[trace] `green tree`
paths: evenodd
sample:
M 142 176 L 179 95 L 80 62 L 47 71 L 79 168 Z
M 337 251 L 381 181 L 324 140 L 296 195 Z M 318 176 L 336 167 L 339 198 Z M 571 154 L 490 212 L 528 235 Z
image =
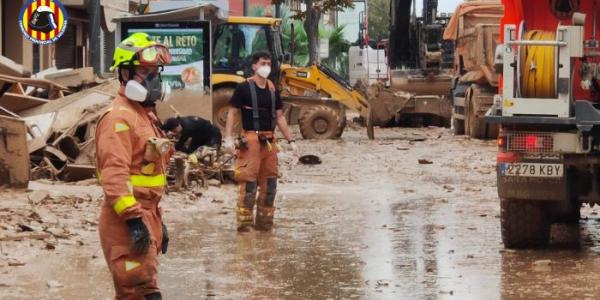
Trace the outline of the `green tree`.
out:
M 309 64 L 313 64 L 319 61 L 318 51 L 319 39 L 319 25 L 322 14 L 326 13 L 333 10 L 340 10 L 346 8 L 353 7 L 353 3 L 352 0 L 301 0 L 306 6 L 306 10 L 301 12 L 297 12 L 295 18 L 304 20 L 303 25 L 308 41 Z M 281 4 L 284 0 L 272 0 L 272 4 Z
M 322 60 L 322 63 L 332 69 L 339 75 L 343 77 L 348 77 L 348 51 L 351 44 L 344 37 L 345 26 L 332 27 L 320 23 L 319 38 L 326 38 L 329 42 L 329 57 Z M 289 49 L 290 52 L 294 50 L 294 61 L 290 63 L 299 66 L 306 66 L 309 64 L 308 43 L 308 39 L 304 28 L 301 21 L 289 18 L 289 10 L 285 5 L 282 9 L 282 39 L 283 49 Z M 294 29 L 294 49 L 292 49 L 292 26 Z
M 263 17 L 265 12 L 265 8 L 260 6 L 253 5 L 251 6 L 250 7 L 248 13 L 249 16 L 256 17 Z
M 369 39 L 378 42 L 384 39 L 389 39 L 389 28 L 390 16 L 389 12 L 390 6 L 390 0 L 369 0 L 368 5 L 369 23 L 368 25 Z
M 348 78 L 348 51 L 351 44 L 344 37 L 344 32 L 345 26 L 339 26 L 335 27 L 327 27 L 320 31 L 320 38 L 327 38 L 329 42 L 329 56 L 321 61 L 322 63 L 334 71 L 339 75 L 345 78 Z

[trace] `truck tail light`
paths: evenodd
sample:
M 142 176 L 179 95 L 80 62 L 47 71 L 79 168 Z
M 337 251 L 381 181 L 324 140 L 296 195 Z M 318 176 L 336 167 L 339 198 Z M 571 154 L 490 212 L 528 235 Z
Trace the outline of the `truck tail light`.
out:
M 497 145 L 499 149 L 504 150 L 506 149 L 507 144 L 507 140 L 506 136 L 499 136 L 497 139 Z
M 507 144 L 506 148 L 508 151 L 527 152 L 548 153 L 553 152 L 554 146 L 554 139 L 551 134 L 543 133 L 530 133 L 512 132 L 507 134 L 506 138 L 507 138 L 506 142 Z

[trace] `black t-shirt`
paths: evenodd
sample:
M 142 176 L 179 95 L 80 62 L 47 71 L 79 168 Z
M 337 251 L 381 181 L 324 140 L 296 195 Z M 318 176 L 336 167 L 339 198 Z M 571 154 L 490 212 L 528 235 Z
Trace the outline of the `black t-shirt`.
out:
M 219 129 L 213 125 L 209 121 L 199 117 L 193 116 L 189 116 L 185 117 L 181 117 L 182 127 L 181 137 L 175 146 L 176 150 L 188 153 L 193 153 L 199 146 L 220 146 L 222 137 Z M 192 138 L 189 147 L 184 146 L 189 138 Z
M 242 114 L 242 125 L 244 130 L 251 131 L 271 131 L 275 129 L 276 123 L 273 122 L 272 109 L 271 91 L 266 87 L 263 89 L 256 85 L 257 101 L 260 119 L 259 124 L 260 128 L 254 128 L 253 112 L 252 105 L 252 97 L 248 81 L 238 84 L 238 85 L 230 101 L 230 105 L 241 110 Z M 279 94 L 276 90 L 275 95 L 275 109 L 280 110 L 284 108 Z

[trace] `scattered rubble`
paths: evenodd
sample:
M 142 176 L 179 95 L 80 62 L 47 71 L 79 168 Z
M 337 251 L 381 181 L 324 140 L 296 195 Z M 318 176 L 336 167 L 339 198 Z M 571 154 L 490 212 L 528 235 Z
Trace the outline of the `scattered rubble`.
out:
M 52 289 L 53 288 L 61 288 L 65 286 L 63 284 L 59 282 L 54 280 L 51 280 L 47 282 L 47 284 L 48 288 Z
M 0 175 L 0 186 L 5 185 L 17 187 L 26 187 L 29 180 L 43 179 L 75 181 L 93 177 L 95 170 L 93 166 L 94 137 L 95 123 L 113 99 L 118 86 L 116 80 L 100 81 L 91 68 L 57 70 L 48 69 L 32 76 L 31 71 L 0 55 Z
M 0 142 L 0 154 L 4 159 L 0 159 L 0 170 L 6 169 L 10 171 L 2 172 L 5 176 L 0 176 L 0 185 L 6 184 L 17 187 L 26 187 L 28 180 L 51 179 L 49 180 L 77 181 L 92 178 L 96 172 L 93 165 L 94 155 L 94 134 L 96 122 L 112 101 L 118 86 L 116 80 L 101 82 L 97 80 L 91 68 L 59 70 L 51 69 L 35 75 L 36 78 L 29 78 L 29 73 L 18 71 L 19 67 L 0 59 L 0 137 L 4 136 L 6 141 L 10 135 L 10 142 Z
M 210 147 L 200 147 L 194 153 L 190 154 L 179 152 L 174 155 L 171 159 L 168 175 L 167 176 L 172 190 L 179 191 L 185 189 L 192 191 L 195 183 L 205 188 L 209 186 L 219 187 L 223 184 L 232 181 L 234 172 L 233 162 L 234 156 L 222 152 Z

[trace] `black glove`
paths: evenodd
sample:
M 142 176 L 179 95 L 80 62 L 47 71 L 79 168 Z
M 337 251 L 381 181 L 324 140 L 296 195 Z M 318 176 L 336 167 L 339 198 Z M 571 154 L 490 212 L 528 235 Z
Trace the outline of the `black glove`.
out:
M 136 253 L 143 253 L 143 254 L 147 253 L 148 249 L 150 245 L 150 235 L 148 230 L 146 226 L 142 220 L 142 218 L 131 219 L 126 221 L 126 222 L 131 240 L 131 249 Z
M 168 249 L 169 239 L 170 239 L 166 225 L 163 222 L 162 224 L 162 237 L 161 250 L 162 254 L 166 254 Z

